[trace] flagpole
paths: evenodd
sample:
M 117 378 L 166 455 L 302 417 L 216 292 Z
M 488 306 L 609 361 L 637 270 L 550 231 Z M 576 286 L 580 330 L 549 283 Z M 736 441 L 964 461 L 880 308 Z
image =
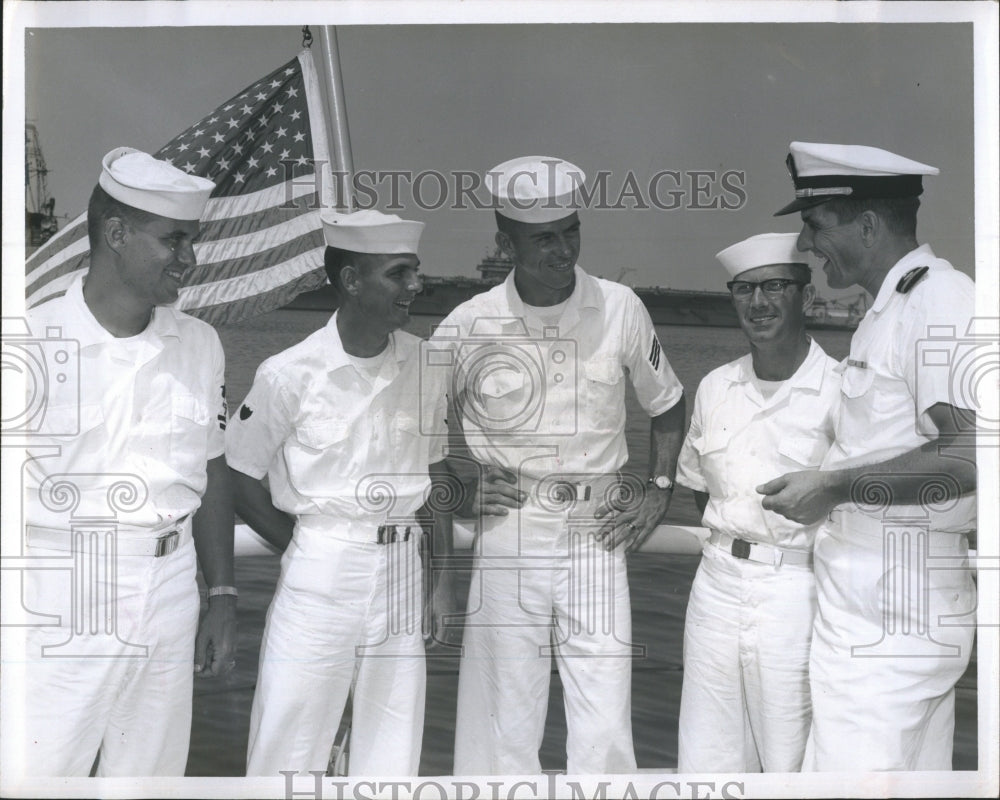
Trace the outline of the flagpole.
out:
M 327 80 L 328 90 L 329 122 L 335 170 L 342 178 L 337 180 L 338 194 L 337 202 L 340 208 L 349 211 L 353 208 L 353 188 L 352 181 L 354 170 L 341 71 L 336 26 L 322 26 L 323 62 Z

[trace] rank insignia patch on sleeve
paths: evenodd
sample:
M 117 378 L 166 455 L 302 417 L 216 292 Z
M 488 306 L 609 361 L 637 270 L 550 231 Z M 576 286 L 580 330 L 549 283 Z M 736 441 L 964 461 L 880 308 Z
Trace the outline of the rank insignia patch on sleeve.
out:
M 654 335 L 648 359 L 654 370 L 658 370 L 660 362 L 661 348 L 656 336 Z

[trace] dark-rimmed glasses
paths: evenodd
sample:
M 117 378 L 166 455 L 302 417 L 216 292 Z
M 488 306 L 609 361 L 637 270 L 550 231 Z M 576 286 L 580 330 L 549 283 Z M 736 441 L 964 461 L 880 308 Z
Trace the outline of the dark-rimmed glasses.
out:
M 806 282 L 790 279 L 774 278 L 758 282 L 743 281 L 739 280 L 731 281 L 726 284 L 733 297 L 740 298 L 748 298 L 753 295 L 757 287 L 760 287 L 764 294 L 774 298 L 782 296 L 786 288 L 790 285 L 805 286 Z

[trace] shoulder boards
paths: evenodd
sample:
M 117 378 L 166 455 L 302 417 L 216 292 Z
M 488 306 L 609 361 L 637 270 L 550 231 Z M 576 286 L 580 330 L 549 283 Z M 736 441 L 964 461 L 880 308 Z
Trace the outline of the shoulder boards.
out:
M 929 266 L 921 266 L 908 271 L 899 281 L 895 287 L 897 292 L 904 294 L 908 293 L 929 271 Z

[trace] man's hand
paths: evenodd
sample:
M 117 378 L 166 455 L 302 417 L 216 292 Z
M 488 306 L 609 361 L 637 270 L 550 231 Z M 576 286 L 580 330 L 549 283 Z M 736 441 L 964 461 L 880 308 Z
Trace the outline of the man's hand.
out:
M 201 621 L 196 639 L 194 669 L 195 673 L 202 677 L 218 677 L 226 674 L 234 668 L 237 643 L 236 598 L 230 595 L 220 595 L 209 599 L 207 612 Z
M 812 524 L 822 519 L 841 502 L 837 480 L 838 472 L 811 470 L 788 473 L 757 487 L 756 491 L 763 495 L 762 506 L 800 524 Z
M 602 504 L 595 513 L 595 518 L 600 519 L 611 516 L 594 536 L 597 540 L 604 543 L 605 549 L 610 551 L 625 543 L 626 552 L 632 552 L 639 548 L 661 522 L 667 513 L 672 497 L 672 490 L 662 490 L 648 485 L 641 502 L 637 507 L 621 511 L 612 503 Z
M 477 517 L 481 515 L 504 516 L 509 513 L 508 509 L 520 509 L 527 498 L 526 492 L 517 489 L 517 477 L 514 472 L 500 467 L 488 466 L 481 474 L 472 500 L 473 506 L 466 515 Z

